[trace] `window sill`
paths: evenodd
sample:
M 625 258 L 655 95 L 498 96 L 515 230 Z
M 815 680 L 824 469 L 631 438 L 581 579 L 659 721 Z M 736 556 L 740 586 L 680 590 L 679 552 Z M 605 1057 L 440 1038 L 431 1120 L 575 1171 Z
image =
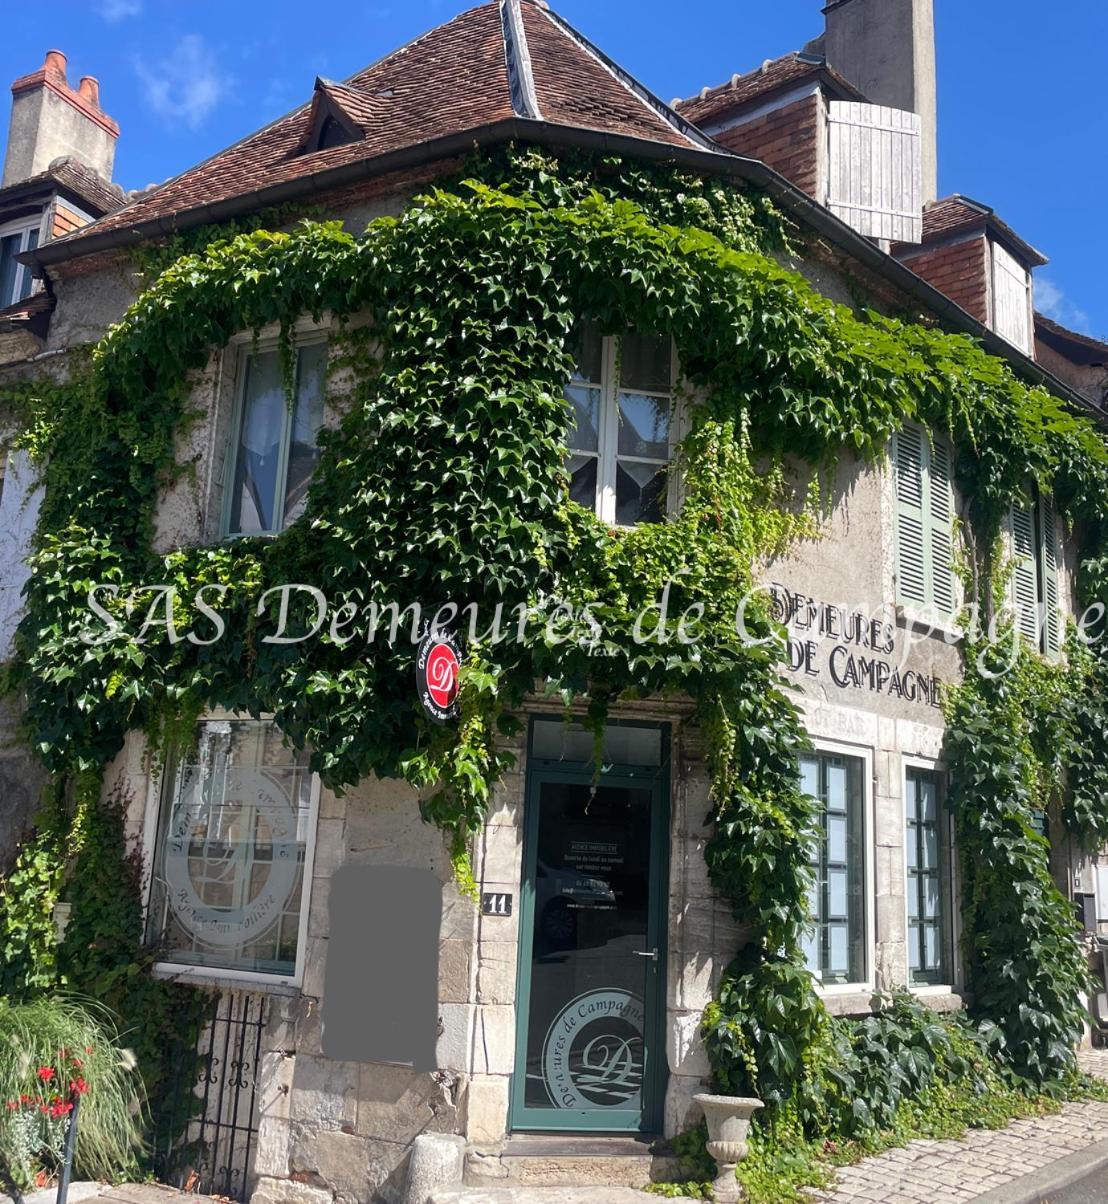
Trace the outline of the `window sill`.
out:
M 201 987 L 213 987 L 226 990 L 236 989 L 289 997 L 298 997 L 301 993 L 301 988 L 293 978 L 253 973 L 215 970 L 207 967 L 194 967 L 169 963 L 156 963 L 152 969 L 152 976 L 157 979 L 176 982 Z
M 831 1016 L 852 1016 L 873 1014 L 875 989 L 865 984 L 848 984 L 841 986 L 821 986 L 817 983 L 816 990 L 826 1010 Z
M 919 999 L 936 1012 L 953 1012 L 963 1010 L 967 1003 L 963 996 L 954 986 L 944 985 L 919 984 L 908 987 L 912 996 Z
M 898 628 L 910 630 L 917 634 L 941 636 L 948 644 L 959 643 L 965 636 L 965 630 L 957 624 L 952 616 L 936 614 L 911 606 L 906 606 L 898 603 L 895 607 L 896 624 Z

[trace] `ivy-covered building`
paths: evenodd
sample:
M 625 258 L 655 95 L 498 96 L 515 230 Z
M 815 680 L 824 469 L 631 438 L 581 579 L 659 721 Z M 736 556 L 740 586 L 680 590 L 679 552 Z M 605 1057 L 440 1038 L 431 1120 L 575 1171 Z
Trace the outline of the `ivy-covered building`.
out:
M 243 1198 L 299 1202 L 424 1200 L 437 1182 L 643 1182 L 674 1167 L 645 1141 L 685 1133 L 708 1086 L 764 1098 L 801 1142 L 840 1112 L 865 1129 L 848 1072 L 829 1088 L 820 1070 L 847 1056 L 832 1017 L 866 1017 L 903 992 L 936 1013 L 968 1012 L 978 1073 L 1049 1085 L 1066 1078 L 1083 1028 L 1084 953 L 1074 903 L 1097 919 L 1095 851 L 1104 837 L 1101 657 L 1072 626 L 1102 596 L 1107 468 L 1096 344 L 1034 316 L 1031 272 L 1044 258 L 977 201 L 935 197 L 931 4 L 914 0 L 887 29 L 870 0 L 831 4 L 824 41 L 682 103 L 665 104 L 539 0 L 495 0 L 460 15 L 342 83 L 318 79 L 306 104 L 115 212 L 23 255 L 52 303 L 42 351 L 0 369 L 10 428 L 43 474 L 32 572 L 9 675 L 28 742 L 53 778 L 38 831 L 19 851 L 1 897 L 7 990 L 66 984 L 100 995 L 134 1030 L 153 1111 L 155 1169 Z M 857 61 L 866 20 L 902 55 Z

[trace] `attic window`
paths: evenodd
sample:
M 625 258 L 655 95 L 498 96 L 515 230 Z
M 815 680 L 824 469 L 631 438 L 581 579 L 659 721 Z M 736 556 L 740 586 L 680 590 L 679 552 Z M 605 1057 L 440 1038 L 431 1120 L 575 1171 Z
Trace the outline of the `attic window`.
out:
M 315 92 L 308 116 L 307 127 L 295 153 L 309 154 L 360 141 L 365 137 L 364 113 L 370 98 L 344 86 L 317 78 Z M 356 106 L 353 110 L 349 110 L 350 105 Z
M 356 140 L 355 136 L 344 126 L 330 114 L 326 114 L 321 124 L 315 140 L 315 146 L 308 149 L 323 150 L 350 143 Z

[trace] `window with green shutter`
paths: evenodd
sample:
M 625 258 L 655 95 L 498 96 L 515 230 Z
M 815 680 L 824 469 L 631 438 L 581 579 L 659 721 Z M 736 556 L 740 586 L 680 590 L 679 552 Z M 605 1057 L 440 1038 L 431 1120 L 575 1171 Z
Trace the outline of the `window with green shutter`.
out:
M 1063 623 L 1059 608 L 1059 586 L 1058 575 L 1060 556 L 1056 514 L 1051 497 L 1041 496 L 1038 505 L 1041 579 L 1043 584 L 1042 597 L 1045 615 L 1043 638 L 1043 650 L 1050 658 L 1060 655 L 1063 637 Z
M 1032 646 L 1052 657 L 1060 653 L 1063 629 L 1059 608 L 1058 566 L 1060 557 L 1056 515 L 1051 498 L 1039 495 L 1033 504 L 1015 503 L 1010 510 L 1009 525 L 1013 563 L 1010 598 L 1018 628 Z
M 955 607 L 953 567 L 953 519 L 952 460 L 949 446 L 940 439 L 931 440 L 922 428 L 909 424 L 895 435 L 893 445 L 893 464 L 895 476 L 897 513 L 897 596 L 899 602 L 923 608 L 931 608 L 943 615 L 953 614 Z

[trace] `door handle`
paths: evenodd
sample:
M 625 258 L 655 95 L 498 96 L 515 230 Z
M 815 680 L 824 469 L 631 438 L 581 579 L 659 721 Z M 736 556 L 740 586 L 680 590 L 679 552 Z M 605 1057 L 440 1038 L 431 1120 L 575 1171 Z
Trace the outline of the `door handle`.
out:
M 658 949 L 656 948 L 646 951 L 634 951 L 635 955 L 644 958 L 649 958 L 655 963 L 659 961 Z

